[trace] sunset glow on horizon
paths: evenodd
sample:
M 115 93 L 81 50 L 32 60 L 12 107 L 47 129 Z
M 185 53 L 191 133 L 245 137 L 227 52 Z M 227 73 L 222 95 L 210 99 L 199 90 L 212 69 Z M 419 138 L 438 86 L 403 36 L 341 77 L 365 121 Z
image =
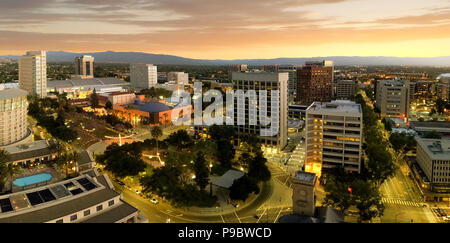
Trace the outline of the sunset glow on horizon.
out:
M 450 56 L 450 1 L 442 0 L 400 0 L 396 1 L 384 0 L 258 0 L 230 0 L 226 2 L 215 0 L 102 0 L 98 1 L 80 0 L 1 0 L 0 8 L 0 55 L 22 55 L 28 50 L 87 52 L 113 51 L 120 52 L 141 52 L 173 55 L 201 59 L 245 59 L 289 57 L 346 56 L 376 56 L 423 57 Z

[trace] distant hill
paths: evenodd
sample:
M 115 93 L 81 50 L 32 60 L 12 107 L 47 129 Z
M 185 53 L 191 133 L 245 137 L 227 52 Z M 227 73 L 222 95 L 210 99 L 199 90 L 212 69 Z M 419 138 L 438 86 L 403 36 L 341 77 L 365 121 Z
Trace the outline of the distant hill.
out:
M 216 65 L 239 64 L 257 65 L 272 64 L 302 64 L 306 61 L 327 59 L 334 61 L 336 65 L 398 65 L 421 66 L 450 66 L 450 56 L 436 57 L 429 57 L 431 58 L 421 57 L 417 58 L 413 57 L 385 57 L 381 56 L 377 57 L 345 56 L 320 57 L 300 58 L 287 58 L 265 59 L 254 59 L 218 60 L 192 59 L 170 55 L 135 52 L 112 52 L 112 51 L 92 53 L 74 53 L 58 51 L 48 51 L 47 56 L 48 62 L 72 62 L 77 56 L 84 55 L 90 55 L 94 56 L 96 62 L 105 63 L 141 63 L 164 64 L 191 65 Z M 17 60 L 18 56 L 12 56 L 0 56 L 0 58 L 5 58 Z

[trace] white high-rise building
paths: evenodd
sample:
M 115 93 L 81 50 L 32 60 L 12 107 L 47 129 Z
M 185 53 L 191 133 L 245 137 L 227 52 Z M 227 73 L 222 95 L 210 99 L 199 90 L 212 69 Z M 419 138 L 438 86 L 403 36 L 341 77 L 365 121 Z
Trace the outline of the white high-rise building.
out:
M 276 153 L 287 145 L 288 128 L 287 130 L 288 122 L 288 84 L 289 74 L 287 73 L 250 72 L 232 72 L 232 80 L 234 93 L 238 90 L 243 90 L 245 93 L 250 90 L 255 90 L 258 99 L 260 90 L 267 90 L 268 100 L 267 104 L 268 116 L 270 118 L 271 105 L 270 90 L 279 90 L 279 123 L 278 134 L 272 137 L 260 136 L 260 130 L 266 128 L 260 124 L 259 115 L 257 125 L 250 125 L 249 119 L 250 105 L 251 105 L 247 98 L 244 103 L 234 102 L 234 125 L 236 133 L 238 137 L 250 135 L 258 136 L 261 143 L 266 148 L 268 152 L 272 152 Z M 245 113 L 245 125 L 238 125 L 238 106 L 243 106 Z
M 171 82 L 175 82 L 178 90 L 183 89 L 184 89 L 184 86 L 188 84 L 189 76 L 189 74 L 188 73 L 180 72 L 169 72 L 167 76 L 168 81 Z
M 37 96 L 42 98 L 47 96 L 47 72 L 46 51 L 28 51 L 26 55 L 19 58 L 19 85 L 20 89 L 26 90 L 29 95 Z
M 14 144 L 24 139 L 28 135 L 27 122 L 27 113 L 28 107 L 27 96 L 27 92 L 24 90 L 15 88 L 9 89 L 0 90 L 0 146 L 5 146 Z
M 148 89 L 157 85 L 157 66 L 156 66 L 152 64 L 131 64 L 130 67 L 130 78 L 131 88 L 137 90 Z
M 306 156 L 305 171 L 315 173 L 320 176 L 322 169 L 332 168 L 337 166 L 341 166 L 347 171 L 360 173 L 361 167 L 361 154 L 362 138 L 363 118 L 361 106 L 353 101 L 345 100 L 338 100 L 330 102 L 315 102 L 306 110 Z

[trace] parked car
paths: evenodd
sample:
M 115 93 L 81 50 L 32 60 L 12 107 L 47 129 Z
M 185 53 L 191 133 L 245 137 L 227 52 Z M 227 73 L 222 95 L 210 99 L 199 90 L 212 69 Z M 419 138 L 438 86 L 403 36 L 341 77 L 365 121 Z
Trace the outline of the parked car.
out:
M 117 179 L 115 179 L 115 182 L 122 186 L 125 186 L 125 184 L 121 181 Z
M 158 200 L 154 198 L 151 198 L 150 201 L 155 204 L 158 204 Z

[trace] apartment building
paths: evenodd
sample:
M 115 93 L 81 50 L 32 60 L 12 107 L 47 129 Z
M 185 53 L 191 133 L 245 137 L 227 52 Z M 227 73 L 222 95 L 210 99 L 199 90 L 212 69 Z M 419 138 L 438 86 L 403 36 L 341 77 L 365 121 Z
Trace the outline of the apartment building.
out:
M 315 102 L 306 110 L 306 156 L 305 171 L 316 173 L 320 177 L 322 170 L 332 168 L 338 166 L 342 166 L 346 171 L 360 173 L 361 169 L 361 153 L 362 139 L 363 117 L 360 104 L 346 100 L 337 100 L 330 102 Z
M 305 66 L 297 70 L 297 90 L 296 97 L 295 101 L 302 105 L 311 105 L 312 103 L 317 101 L 322 102 L 327 102 L 331 101 L 333 93 L 333 73 L 334 69 L 332 61 L 320 61 L 316 62 L 306 62 Z
M 46 51 L 29 51 L 23 56 L 19 58 L 19 88 L 27 91 L 29 95 L 36 96 L 40 98 L 46 97 L 47 93 L 47 70 Z

